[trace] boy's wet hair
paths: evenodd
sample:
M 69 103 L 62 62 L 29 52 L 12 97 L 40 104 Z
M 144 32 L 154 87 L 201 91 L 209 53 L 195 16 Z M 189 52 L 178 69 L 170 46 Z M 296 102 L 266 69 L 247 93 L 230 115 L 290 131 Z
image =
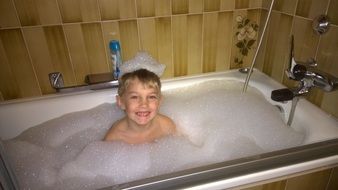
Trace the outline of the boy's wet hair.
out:
M 119 80 L 118 93 L 119 96 L 122 96 L 125 92 L 129 85 L 131 80 L 137 79 L 148 88 L 152 88 L 156 89 L 160 96 L 161 94 L 161 85 L 160 78 L 154 73 L 148 70 L 144 69 L 140 69 L 129 73 L 124 74 Z

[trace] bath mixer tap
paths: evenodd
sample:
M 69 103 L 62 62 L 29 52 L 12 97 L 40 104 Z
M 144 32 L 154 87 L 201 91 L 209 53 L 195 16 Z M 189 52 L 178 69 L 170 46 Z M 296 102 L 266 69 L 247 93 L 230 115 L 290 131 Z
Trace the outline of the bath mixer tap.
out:
M 293 35 L 291 41 L 291 45 L 290 60 L 289 67 L 286 71 L 288 78 L 299 82 L 298 88 L 294 91 L 295 95 L 301 95 L 308 92 L 312 87 L 316 87 L 324 91 L 329 92 L 333 91 L 338 89 L 338 78 L 334 76 L 324 72 L 316 68 L 317 64 L 315 60 L 313 59 L 308 60 L 310 61 L 304 62 L 300 62 L 295 60 L 293 54 Z

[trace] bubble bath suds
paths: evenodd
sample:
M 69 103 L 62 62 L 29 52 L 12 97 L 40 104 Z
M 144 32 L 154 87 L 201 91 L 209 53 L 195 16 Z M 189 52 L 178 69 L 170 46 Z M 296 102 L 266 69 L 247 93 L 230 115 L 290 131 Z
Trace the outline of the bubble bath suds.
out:
M 184 135 L 162 138 L 153 143 L 138 145 L 130 145 L 120 142 L 105 142 L 101 141 L 107 130 L 111 127 L 112 123 L 123 116 L 123 112 L 118 109 L 115 104 L 103 104 L 89 110 L 68 114 L 28 129 L 17 137 L 5 142 L 5 148 L 7 152 L 20 187 L 26 189 L 95 189 L 144 178 L 204 165 L 271 151 L 301 145 L 304 138 L 303 134 L 285 126 L 277 109 L 266 101 L 259 93 L 251 89 L 245 94 L 241 93 L 242 82 L 208 81 L 192 86 L 164 92 L 164 98 L 160 112 L 174 119 L 179 131 Z

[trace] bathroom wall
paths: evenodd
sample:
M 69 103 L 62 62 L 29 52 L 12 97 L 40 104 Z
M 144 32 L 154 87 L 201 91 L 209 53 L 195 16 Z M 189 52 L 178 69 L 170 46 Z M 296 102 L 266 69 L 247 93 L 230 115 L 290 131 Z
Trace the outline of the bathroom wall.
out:
M 257 66 L 266 73 L 275 79 L 282 82 L 289 87 L 296 85 L 286 77 L 284 71 L 287 66 L 289 61 L 290 39 L 291 34 L 294 34 L 295 46 L 295 59 L 301 61 L 306 61 L 311 58 L 316 58 L 319 69 L 332 75 L 338 78 L 338 26 L 338 0 L 300 0 L 296 1 L 288 0 L 275 0 L 274 10 L 271 15 L 271 19 L 264 42 L 265 47 L 260 54 L 260 61 L 257 62 Z M 338 91 L 327 93 L 314 88 L 306 98 L 327 112 L 338 118 Z M 321 14 L 325 14 L 329 16 L 331 22 L 331 26 L 328 32 L 321 36 L 317 35 L 312 28 L 313 19 Z
M 48 73 L 58 71 L 63 73 L 65 85 L 76 85 L 84 83 L 84 77 L 88 74 L 107 72 L 111 71 L 109 56 L 108 44 L 111 39 L 117 39 L 121 41 L 123 60 L 131 59 L 138 51 L 147 51 L 160 62 L 168 66 L 162 78 L 166 78 L 245 67 L 250 64 L 257 46 L 257 37 L 261 32 L 270 0 L 75 0 L 71 1 L 63 0 L 1 0 L 0 8 L 0 97 L 5 100 L 38 96 L 56 92 L 49 85 Z M 295 35 L 295 58 L 304 61 L 311 57 L 316 58 L 320 69 L 338 77 L 338 66 L 335 64 L 338 40 L 337 33 L 338 14 L 334 11 L 338 6 L 338 0 L 300 0 L 296 1 L 286 0 L 276 0 L 271 19 L 264 42 L 255 66 L 279 81 L 289 86 L 295 85 L 285 77 L 284 70 L 287 65 L 290 33 Z M 338 117 L 338 92 L 324 93 L 318 90 L 313 90 L 307 98 L 327 112 Z M 312 19 L 321 14 L 328 14 L 332 21 L 332 26 L 328 33 L 322 36 L 315 35 L 311 28 Z
M 245 52 L 245 57 L 240 52 L 236 44 L 238 40 L 235 34 L 239 29 L 235 17 L 240 15 L 242 19 L 249 18 L 251 23 L 259 24 L 261 12 L 262 0 L 249 1 L 245 0 L 116 0 L 75 0 L 71 1 L 63 0 L 1 0 L 0 8 L 0 90 L 5 100 L 49 94 L 55 92 L 49 85 L 48 73 L 57 71 L 62 72 L 66 86 L 72 85 L 83 84 L 85 75 L 95 73 L 110 72 L 112 68 L 110 63 L 108 45 L 110 39 L 119 39 L 121 44 L 123 60 L 131 59 L 138 51 L 147 51 L 160 62 L 168 66 L 162 78 L 169 78 L 179 76 L 208 72 L 226 70 L 249 64 L 253 50 Z M 252 43 L 256 41 L 258 35 L 256 31 L 251 36 Z M 239 63 L 233 62 L 238 55 L 242 56 L 238 60 L 244 60 Z M 255 44 L 251 43 L 253 49 Z

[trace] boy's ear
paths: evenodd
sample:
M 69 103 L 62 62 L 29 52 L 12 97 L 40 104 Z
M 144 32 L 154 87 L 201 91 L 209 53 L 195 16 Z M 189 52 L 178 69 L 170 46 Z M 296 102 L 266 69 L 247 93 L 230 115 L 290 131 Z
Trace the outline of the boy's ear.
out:
M 123 110 L 125 110 L 125 105 L 122 99 L 119 95 L 116 95 L 116 102 L 119 107 Z

